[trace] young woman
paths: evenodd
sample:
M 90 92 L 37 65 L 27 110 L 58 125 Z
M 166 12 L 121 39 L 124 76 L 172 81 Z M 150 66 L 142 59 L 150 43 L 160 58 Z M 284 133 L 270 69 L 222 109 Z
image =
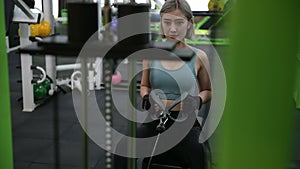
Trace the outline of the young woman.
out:
M 160 12 L 161 20 L 161 29 L 162 37 L 167 41 L 171 41 L 176 42 L 176 49 L 186 49 L 193 50 L 195 54 L 190 61 L 174 60 L 144 60 L 141 84 L 140 94 L 143 99 L 143 109 L 148 110 L 149 114 L 159 110 L 159 107 L 153 101 L 150 96 L 151 91 L 155 91 L 162 103 L 167 107 L 176 99 L 181 96 L 184 92 L 188 92 L 188 97 L 172 109 L 171 111 L 175 119 L 181 113 L 188 112 L 192 112 L 196 109 L 200 109 L 201 105 L 205 103 L 211 99 L 211 86 L 209 76 L 209 65 L 207 55 L 202 51 L 194 48 L 184 43 L 184 38 L 192 39 L 194 36 L 194 28 L 191 9 L 188 3 L 184 0 L 167 0 L 162 7 Z M 149 162 L 154 163 L 167 163 L 167 161 L 174 161 L 183 166 L 193 169 L 205 169 L 205 160 L 203 146 L 198 140 L 201 128 L 195 117 L 194 119 L 192 127 L 180 142 L 170 149 L 160 154 L 156 155 L 151 158 L 145 158 L 143 162 L 143 169 L 147 169 Z M 148 123 L 142 124 L 137 130 L 137 137 L 147 138 L 158 134 L 157 127 L 159 120 L 155 120 Z M 114 168 L 120 168 L 126 166 L 124 159 L 118 156 L 115 160 L 120 159 L 114 162 Z M 166 125 L 167 129 L 171 128 L 174 123 L 169 121 Z M 194 112 L 189 116 L 195 116 Z M 196 103 L 191 105 L 191 102 Z

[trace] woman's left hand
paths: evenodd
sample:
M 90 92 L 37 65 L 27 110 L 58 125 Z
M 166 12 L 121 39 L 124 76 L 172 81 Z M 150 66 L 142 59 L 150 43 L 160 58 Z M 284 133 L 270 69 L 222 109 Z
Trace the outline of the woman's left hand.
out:
M 192 113 L 196 111 L 196 110 L 200 110 L 200 109 L 202 105 L 202 100 L 200 96 L 194 96 L 188 95 L 182 102 L 182 111 L 185 113 L 191 114 Z

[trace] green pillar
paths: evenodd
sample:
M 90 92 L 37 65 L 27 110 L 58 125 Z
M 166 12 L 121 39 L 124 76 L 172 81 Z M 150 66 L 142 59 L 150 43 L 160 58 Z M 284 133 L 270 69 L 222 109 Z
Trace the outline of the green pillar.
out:
M 297 14 L 299 3 L 297 0 L 276 1 L 272 0 L 239 0 L 235 2 L 229 30 L 229 34 L 232 41 L 228 55 L 224 56 L 225 60 L 225 67 L 227 82 L 227 97 L 225 111 L 219 129 L 222 131 L 219 140 L 219 149 L 220 155 L 217 168 L 224 169 L 284 169 L 289 168 L 292 152 L 293 145 L 295 106 L 293 98 L 293 89 L 297 47 L 297 38 L 299 14 Z
M 3 169 L 13 169 L 13 165 L 12 144 L 11 122 L 10 103 L 9 87 L 8 70 L 8 64 L 6 50 L 5 32 L 4 1 L 0 0 L 0 80 L 1 78 L 0 87 L 0 108 L 1 106 L 0 113 L 0 168 Z
M 300 109 L 300 29 L 298 32 L 298 55 L 297 53 L 298 58 L 296 64 L 296 69 L 297 69 L 295 77 L 296 78 L 295 85 L 294 97 L 296 104 L 296 108 L 299 109 Z

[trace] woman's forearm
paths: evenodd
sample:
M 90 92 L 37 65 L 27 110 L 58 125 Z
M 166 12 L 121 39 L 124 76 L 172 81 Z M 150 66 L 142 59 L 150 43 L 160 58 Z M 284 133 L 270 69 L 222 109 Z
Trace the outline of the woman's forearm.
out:
M 140 96 L 143 98 L 145 95 L 150 93 L 150 88 L 146 86 L 141 85 L 140 90 Z
M 211 100 L 211 90 L 204 90 L 200 92 L 199 95 L 201 98 L 203 103 L 205 103 Z

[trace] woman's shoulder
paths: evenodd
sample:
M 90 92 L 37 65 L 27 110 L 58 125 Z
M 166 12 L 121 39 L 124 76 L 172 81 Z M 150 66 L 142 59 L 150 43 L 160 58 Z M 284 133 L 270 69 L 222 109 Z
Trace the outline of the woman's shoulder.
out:
M 143 63 L 142 61 L 143 65 L 144 68 L 149 68 L 151 63 L 151 61 L 149 60 L 143 60 Z
M 192 46 L 188 46 L 194 51 L 196 59 L 196 62 L 200 62 L 201 64 L 201 62 L 205 64 L 208 64 L 208 58 L 206 53 L 202 50 Z

